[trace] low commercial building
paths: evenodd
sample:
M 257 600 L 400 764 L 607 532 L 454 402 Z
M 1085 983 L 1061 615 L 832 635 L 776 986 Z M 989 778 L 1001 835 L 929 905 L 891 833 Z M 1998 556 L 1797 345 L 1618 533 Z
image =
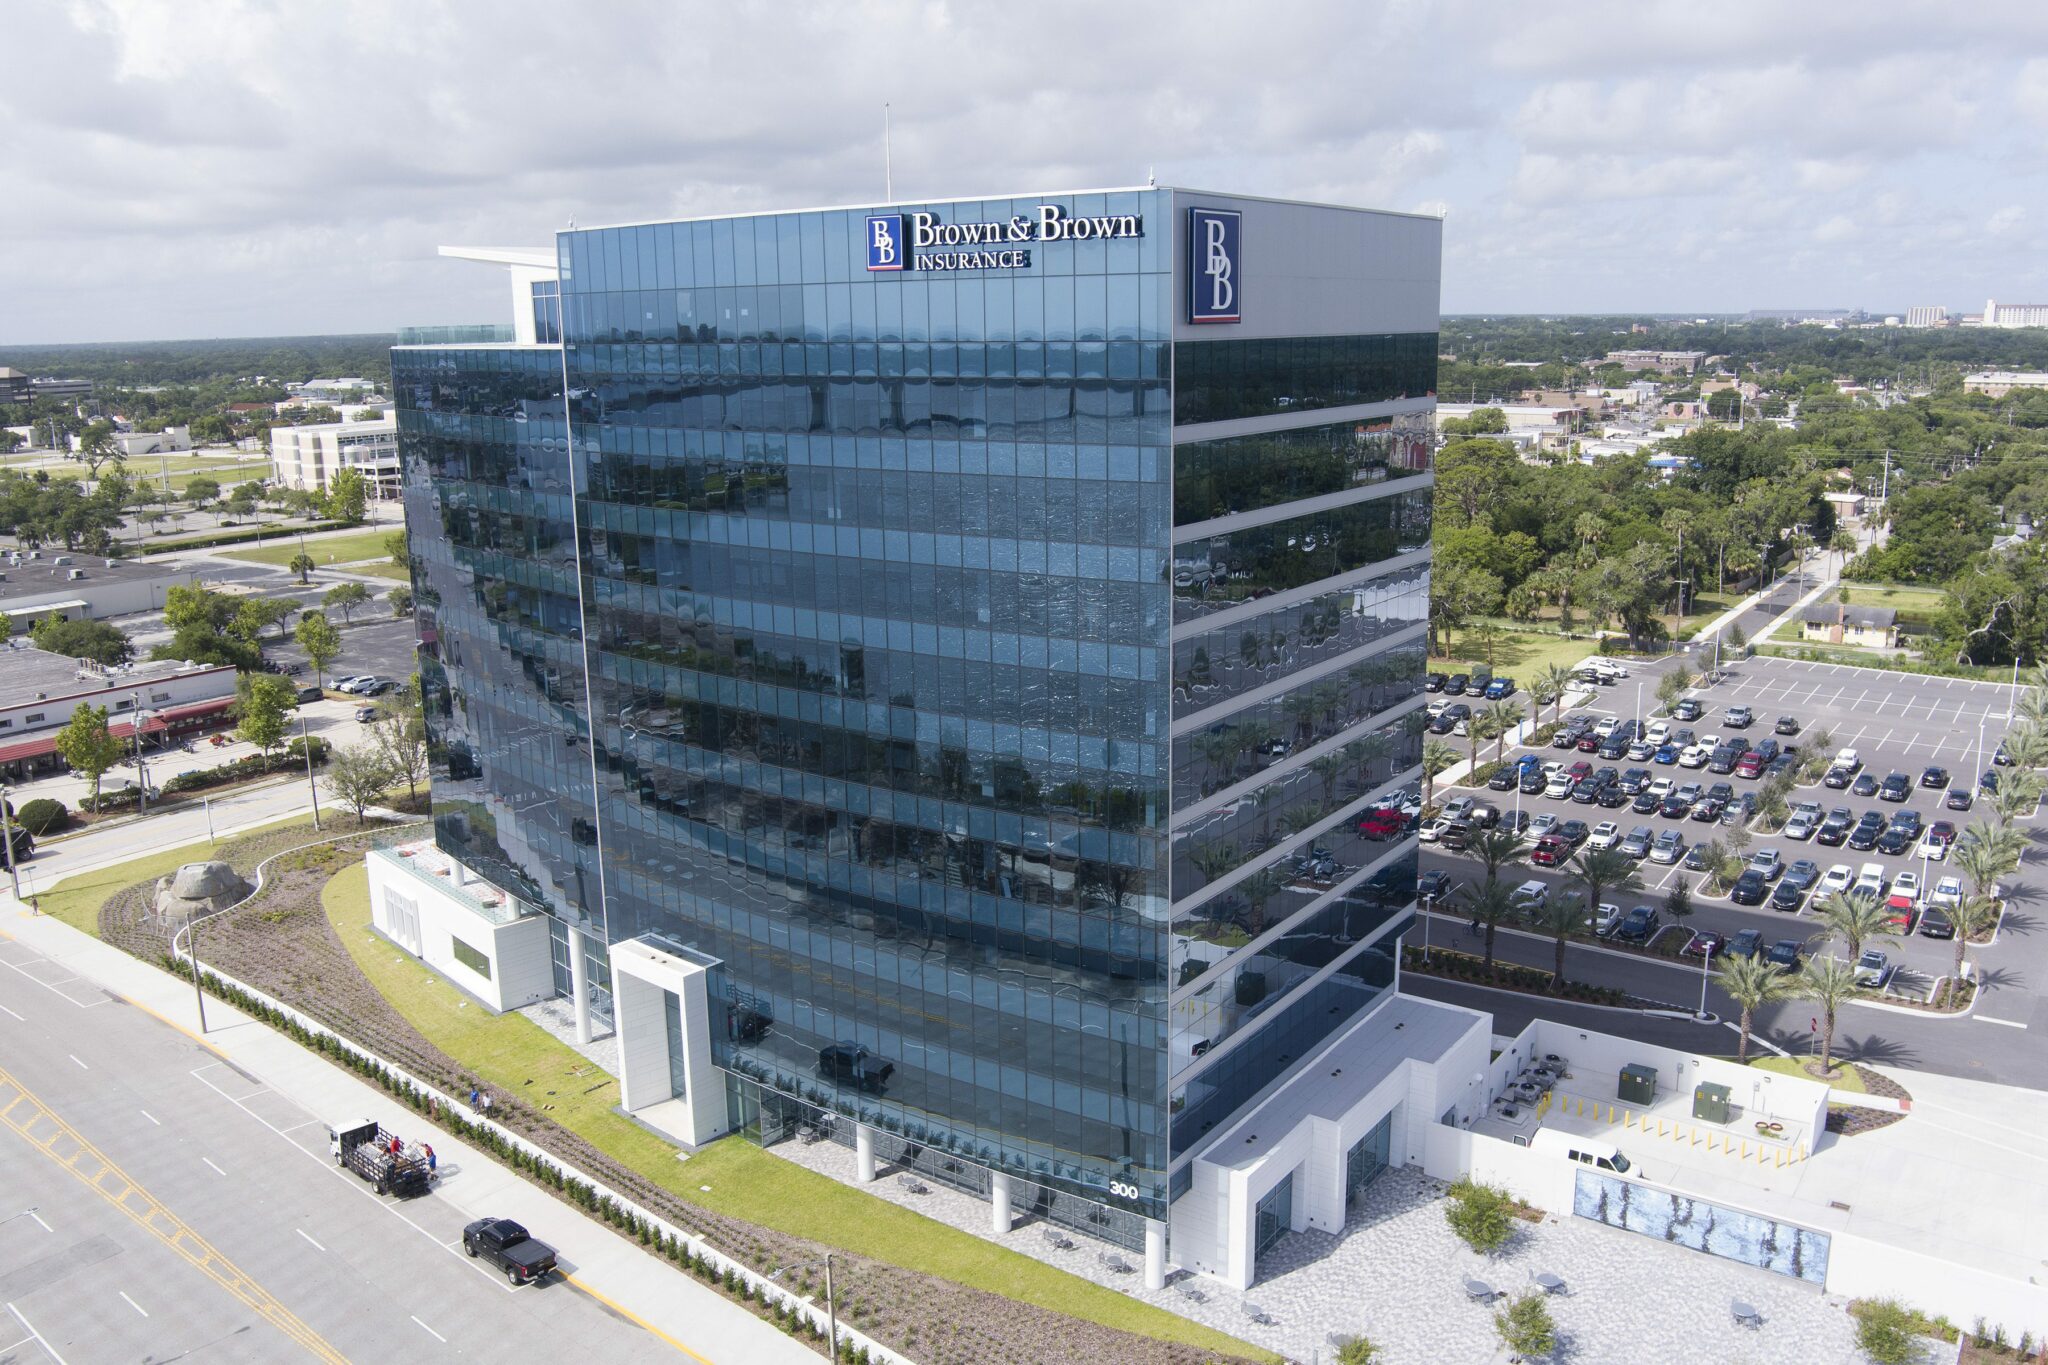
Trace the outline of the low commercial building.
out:
M 139 718 L 144 750 L 228 725 L 236 698 L 236 671 L 232 667 L 157 660 L 110 668 L 38 649 L 18 637 L 0 649 L 0 782 L 17 782 L 65 770 L 54 739 L 81 703 L 107 708 L 110 732 L 117 738 L 132 738 Z
M 16 635 L 24 633 L 31 622 L 53 612 L 66 619 L 101 619 L 162 608 L 168 587 L 199 582 L 199 575 L 192 570 L 161 563 L 136 562 L 45 550 L 14 550 L 0 558 L 0 615 L 11 617 Z
M 187 451 L 193 448 L 189 426 L 171 426 L 155 432 L 118 432 L 111 438 L 115 447 L 125 457 L 132 458 L 146 455 Z
M 2048 388 L 2048 372 L 1989 371 L 1969 374 L 1964 377 L 1964 389 L 1966 393 L 1979 393 L 1992 398 L 2001 398 L 2016 389 L 2027 390 Z
M 1668 373 L 1690 374 L 1697 370 L 1706 358 L 1706 352 L 1694 350 L 1684 351 L 1632 350 L 1609 351 L 1604 358 L 1603 364 L 1618 365 L 1630 371 L 1653 370 Z
M 1802 637 L 1805 641 L 1879 648 L 1894 648 L 1899 640 L 1895 609 L 1845 605 L 1839 602 L 1828 602 L 1809 608 L 1802 618 Z
M 368 480 L 373 499 L 396 499 L 402 494 L 396 420 L 392 415 L 373 420 L 271 428 L 270 437 L 274 476 L 281 487 L 325 492 L 335 474 L 343 469 L 356 469 Z
M 1869 500 L 1866 494 L 1852 490 L 1831 490 L 1823 493 L 1822 497 L 1833 507 L 1838 522 L 1860 522 L 1866 514 Z
M 13 403 L 27 401 L 31 395 L 31 379 L 26 373 L 9 367 L 0 366 L 0 402 Z

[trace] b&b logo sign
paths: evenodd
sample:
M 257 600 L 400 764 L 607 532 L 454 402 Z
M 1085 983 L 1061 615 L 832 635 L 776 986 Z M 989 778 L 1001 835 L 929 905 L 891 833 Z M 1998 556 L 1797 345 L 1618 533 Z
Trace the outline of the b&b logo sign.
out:
M 871 271 L 903 271 L 905 266 L 903 215 L 873 215 L 867 218 L 867 269 Z
M 1240 214 L 1234 211 L 1190 208 L 1188 242 L 1189 322 L 1194 324 L 1233 323 L 1241 322 L 1240 235 Z

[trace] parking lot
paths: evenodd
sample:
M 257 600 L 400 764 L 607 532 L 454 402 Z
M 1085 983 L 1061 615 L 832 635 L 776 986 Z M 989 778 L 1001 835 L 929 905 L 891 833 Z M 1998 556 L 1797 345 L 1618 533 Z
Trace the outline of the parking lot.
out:
M 1960 831 L 1990 815 L 1977 800 L 1964 812 L 1943 807 L 1949 787 L 1922 787 L 1922 770 L 1939 765 L 1952 786 L 1973 790 L 2007 728 L 2014 689 L 2003 685 L 1758 658 L 1731 668 L 1720 682 L 1688 693 L 1704 710 L 1696 721 L 1644 716 L 1695 731 L 1696 740 L 1739 735 L 1755 745 L 1768 736 L 1804 755 L 1822 737 L 1829 753 L 1853 747 L 1872 785 L 1897 772 L 1910 782 L 1904 802 L 1881 800 L 1875 790 L 1831 789 L 1817 781 L 1796 786 L 1787 799 L 1817 804 L 1822 815 L 1846 807 L 1852 822 L 1873 811 L 1885 824 L 1904 811 L 1917 815 L 1923 828 L 1946 819 Z M 1690 931 L 1709 930 L 1731 939 L 1745 929 L 1759 930 L 1762 950 L 1789 938 L 1811 952 L 1827 942 L 1815 915 L 1821 886 L 1774 910 L 1769 898 L 1784 878 L 1768 880 L 1763 905 L 1738 905 L 1725 893 L 1713 894 L 1705 870 L 1638 857 L 1639 888 L 1602 893 L 1624 911 L 1641 904 L 1659 909 L 1661 947 L 1674 950 Z M 1692 812 L 1580 803 L 1558 795 L 1527 791 L 1519 784 L 1509 791 L 1457 789 L 1444 797 L 1470 795 L 1498 806 L 1508 821 L 1529 820 L 1534 833 L 1551 822 L 1579 821 L 1592 830 L 1611 820 L 1617 842 L 1636 829 L 1683 840 L 1686 849 L 1733 833 L 1731 822 L 1692 819 Z M 1947 871 L 1946 857 L 1917 837 L 1896 853 L 1765 833 L 1753 818 L 1745 857 L 1775 851 L 1781 868 L 1810 859 L 1817 882 L 1839 866 L 1852 879 L 1868 864 L 1879 865 L 1887 892 L 1904 872 L 1919 878 L 1921 901 Z M 1619 774 L 1639 770 L 1633 783 L 1726 784 L 1736 798 L 1758 791 L 1762 779 L 1645 758 L 1613 758 L 1547 747 L 1511 749 L 1509 762 L 1530 754 L 1543 764 L 1584 762 Z M 1923 937 L 1921 915 L 1915 913 L 1912 934 L 1876 941 L 1894 965 L 1888 986 L 1896 994 L 1922 998 L 1953 965 L 1953 942 Z M 1600 690 L 1596 698 L 1573 713 L 1631 720 L 1636 697 L 1655 688 L 1654 668 Z M 1552 888 L 1551 894 L 1582 896 L 1563 863 L 1586 843 L 1563 850 L 1556 869 L 1535 865 L 1533 847 L 1501 875 L 1512 885 L 1532 879 Z M 1425 842 L 1422 866 L 1466 883 L 1479 872 L 1475 862 Z M 1691 888 L 1694 912 L 1681 930 L 1672 927 L 1661 905 L 1681 879 Z M 1730 727 L 1726 718 L 1730 706 L 1748 706 L 1755 715 L 1747 728 Z M 1775 721 L 1785 714 L 1798 719 L 1797 734 L 1773 735 Z M 1561 852 L 1554 845 L 1544 849 L 1544 860 Z

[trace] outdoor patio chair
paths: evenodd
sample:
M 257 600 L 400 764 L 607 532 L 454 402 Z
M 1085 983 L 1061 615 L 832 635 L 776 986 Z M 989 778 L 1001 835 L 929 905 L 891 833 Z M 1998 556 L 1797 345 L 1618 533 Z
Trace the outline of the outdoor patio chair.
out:
M 1099 1258 L 1103 1266 L 1115 1274 L 1127 1274 L 1133 1272 L 1133 1266 L 1121 1257 L 1113 1252 L 1106 1251 L 1101 1253 Z
M 1191 1281 L 1184 1281 L 1175 1285 L 1176 1292 L 1187 1301 L 1193 1303 L 1202 1303 L 1206 1301 L 1206 1294 Z
M 1075 1244 L 1073 1240 L 1059 1232 L 1056 1228 L 1048 1227 L 1044 1230 L 1045 1241 L 1057 1250 L 1070 1250 L 1074 1248 Z
M 1250 1321 L 1262 1325 L 1271 1325 L 1274 1321 L 1268 1313 L 1259 1305 L 1250 1301 L 1244 1301 L 1241 1306 L 1244 1314 Z

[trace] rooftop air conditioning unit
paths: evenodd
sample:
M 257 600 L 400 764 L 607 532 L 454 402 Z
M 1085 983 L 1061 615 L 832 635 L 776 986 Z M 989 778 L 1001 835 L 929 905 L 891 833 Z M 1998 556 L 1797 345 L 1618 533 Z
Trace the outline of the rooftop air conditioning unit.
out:
M 67 580 L 72 581 L 83 580 L 86 576 L 84 570 L 76 568 L 72 568 L 67 573 Z
M 60 567 L 72 564 L 72 557 L 67 555 L 53 557 L 52 564 Z

